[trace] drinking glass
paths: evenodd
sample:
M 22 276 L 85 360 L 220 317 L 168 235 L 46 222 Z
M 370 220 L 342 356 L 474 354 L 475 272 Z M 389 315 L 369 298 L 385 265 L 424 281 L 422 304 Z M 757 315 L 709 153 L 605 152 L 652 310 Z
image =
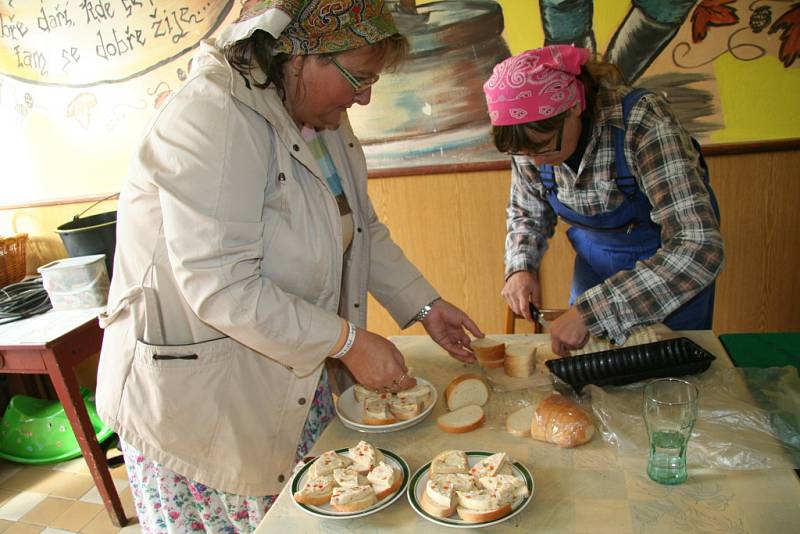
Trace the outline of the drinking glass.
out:
M 649 439 L 649 456 L 646 474 L 655 482 L 672 485 L 683 483 L 687 478 L 686 455 L 687 444 L 698 413 L 698 390 L 691 382 L 675 378 L 664 378 L 651 381 L 644 387 L 644 417 Z

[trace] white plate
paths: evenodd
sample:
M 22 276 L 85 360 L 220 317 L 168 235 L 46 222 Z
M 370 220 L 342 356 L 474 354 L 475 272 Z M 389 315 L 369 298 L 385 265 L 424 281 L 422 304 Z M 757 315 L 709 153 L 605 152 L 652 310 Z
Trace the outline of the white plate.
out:
M 523 464 L 513 461 L 512 466 L 514 475 L 524 480 L 527 486 L 529 495 L 513 503 L 512 510 L 508 515 L 495 520 L 478 523 L 473 523 L 462 520 L 455 514 L 448 518 L 439 518 L 427 513 L 420 504 L 429 477 L 430 461 L 413 475 L 408 486 L 407 495 L 409 502 L 414 510 L 422 517 L 432 522 L 443 526 L 455 528 L 480 528 L 498 524 L 508 520 L 523 510 L 532 499 L 534 491 L 534 480 L 529 470 Z M 466 451 L 469 462 L 471 467 L 494 453 L 483 451 Z
M 354 387 L 352 386 L 343 392 L 336 404 L 336 412 L 344 425 L 349 428 L 360 432 L 369 433 L 383 433 L 396 431 L 411 427 L 419 423 L 431 412 L 437 401 L 438 395 L 436 388 L 429 382 L 423 378 L 415 377 L 418 384 L 429 386 L 432 392 L 431 397 L 425 404 L 420 414 L 411 419 L 385 425 L 369 425 L 363 423 L 363 408 L 361 402 L 355 400 Z
M 299 503 L 292 497 L 292 501 L 302 510 L 311 515 L 328 519 L 351 519 L 366 516 L 377 512 L 387 507 L 397 500 L 403 493 L 409 481 L 410 469 L 406 461 L 395 453 L 383 448 L 376 448 L 384 454 L 384 462 L 401 472 L 403 480 L 397 491 L 384 498 L 369 508 L 356 512 L 338 512 L 329 504 L 318 506 Z M 292 496 L 301 489 L 304 485 L 309 476 L 308 472 L 314 461 L 310 461 L 297 471 L 290 482 Z M 348 447 L 335 450 L 339 454 L 350 457 Z

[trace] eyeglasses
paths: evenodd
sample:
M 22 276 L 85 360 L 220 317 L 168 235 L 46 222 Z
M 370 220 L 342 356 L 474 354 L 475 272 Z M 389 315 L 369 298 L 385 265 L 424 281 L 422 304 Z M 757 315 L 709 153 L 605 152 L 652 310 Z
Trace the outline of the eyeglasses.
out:
M 529 157 L 536 156 L 544 156 L 560 152 L 562 144 L 562 138 L 566 119 L 561 121 L 559 128 L 555 135 L 555 143 L 554 147 L 543 150 L 526 150 L 523 152 L 509 152 L 510 155 L 515 156 L 525 156 Z M 545 144 L 549 144 L 549 140 L 548 142 Z
M 332 56 L 328 56 L 328 58 L 332 64 L 336 67 L 345 79 L 351 86 L 357 95 L 366 91 L 379 80 L 380 76 L 379 75 L 375 75 L 365 78 L 356 76 L 343 66 Z

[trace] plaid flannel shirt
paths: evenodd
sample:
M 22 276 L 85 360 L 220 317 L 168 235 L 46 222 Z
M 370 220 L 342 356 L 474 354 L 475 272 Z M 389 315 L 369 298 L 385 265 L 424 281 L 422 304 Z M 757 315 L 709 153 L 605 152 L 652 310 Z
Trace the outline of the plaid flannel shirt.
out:
M 630 169 L 652 206 L 651 219 L 661 227 L 661 247 L 652 257 L 638 262 L 633 270 L 620 272 L 582 294 L 575 303 L 592 334 L 624 342 L 630 329 L 636 325 L 657 323 L 713 282 L 723 264 L 723 241 L 703 178 L 698 156 L 689 137 L 663 99 L 653 94 L 646 94 L 631 108 L 626 129 L 624 124 L 621 99 L 631 89 L 626 87 L 603 87 L 598 96 L 599 113 L 577 173 L 564 164 L 554 168 L 559 201 L 580 214 L 593 215 L 611 211 L 620 205 L 625 197 L 614 181 L 614 151 L 612 126 L 625 129 L 625 153 Z M 507 213 L 507 230 L 505 260 L 505 278 L 518 271 L 536 271 L 539 267 L 549 238 L 553 236 L 557 217 L 549 203 L 537 168 L 528 157 L 513 156 L 511 193 Z

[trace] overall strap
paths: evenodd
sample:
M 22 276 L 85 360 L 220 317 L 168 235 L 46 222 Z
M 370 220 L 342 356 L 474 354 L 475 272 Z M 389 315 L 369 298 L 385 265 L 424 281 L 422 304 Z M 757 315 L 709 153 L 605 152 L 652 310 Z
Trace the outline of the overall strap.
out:
M 638 189 L 635 178 L 631 172 L 625 154 L 624 146 L 625 136 L 625 128 L 619 128 L 613 127 L 613 141 L 615 156 L 615 180 L 620 190 L 628 196 L 635 194 Z M 635 88 L 622 98 L 623 121 L 626 128 L 631 109 L 639 100 L 643 96 L 649 92 L 645 89 Z
M 548 164 L 544 164 L 539 167 L 540 178 L 548 194 L 557 190 L 556 181 L 555 183 L 554 167 Z

